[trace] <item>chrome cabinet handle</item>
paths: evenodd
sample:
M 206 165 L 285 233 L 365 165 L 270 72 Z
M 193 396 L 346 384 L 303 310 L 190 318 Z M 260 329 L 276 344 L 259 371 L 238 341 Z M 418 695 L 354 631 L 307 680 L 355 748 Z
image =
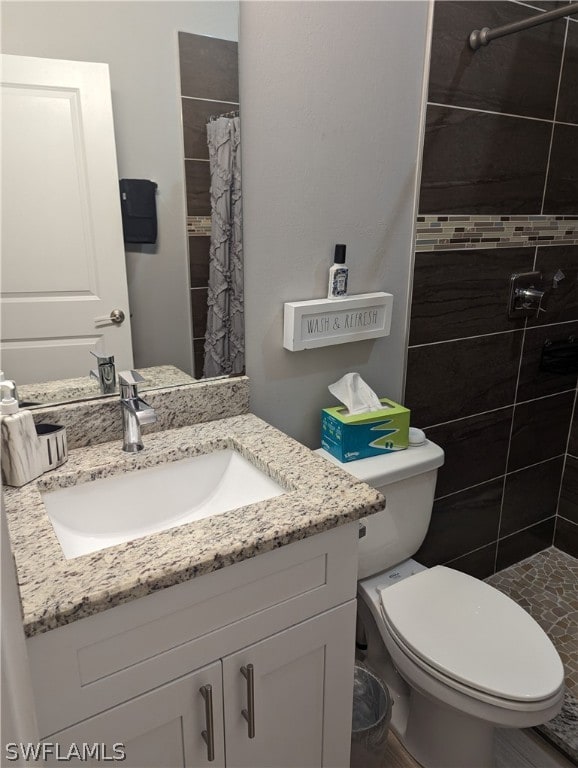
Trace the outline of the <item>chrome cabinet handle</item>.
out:
M 202 686 L 199 690 L 205 702 L 205 710 L 206 730 L 202 731 L 201 735 L 207 746 L 207 759 L 209 762 L 214 761 L 215 757 L 214 746 L 214 733 L 213 710 L 212 687 L 209 683 L 208 685 Z
M 242 709 L 242 715 L 246 720 L 248 724 L 248 738 L 253 739 L 255 736 L 255 723 L 254 690 L 254 669 L 253 664 L 249 664 L 246 666 L 241 666 L 240 671 L 247 682 L 247 709 Z

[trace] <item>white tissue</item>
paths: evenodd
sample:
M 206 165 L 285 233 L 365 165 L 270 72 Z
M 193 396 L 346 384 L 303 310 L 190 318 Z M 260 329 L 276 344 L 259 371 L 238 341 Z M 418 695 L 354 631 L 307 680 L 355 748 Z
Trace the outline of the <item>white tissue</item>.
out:
M 347 407 L 349 415 L 354 415 L 383 409 L 384 407 L 375 393 L 360 376 L 359 374 L 354 372 L 346 374 L 336 382 L 328 386 L 329 392 Z

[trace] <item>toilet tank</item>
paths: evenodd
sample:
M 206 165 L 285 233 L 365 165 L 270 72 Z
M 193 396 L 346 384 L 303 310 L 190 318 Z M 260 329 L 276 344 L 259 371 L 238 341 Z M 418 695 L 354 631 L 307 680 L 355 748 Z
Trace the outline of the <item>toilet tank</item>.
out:
M 386 498 L 385 510 L 362 520 L 366 528 L 366 535 L 359 541 L 359 565 L 358 578 L 364 578 L 396 565 L 415 554 L 424 540 L 430 521 L 438 469 L 444 462 L 444 451 L 433 442 L 427 440 L 423 444 L 399 451 L 343 464 L 321 448 L 315 452 L 323 456 L 354 476 L 379 490 Z

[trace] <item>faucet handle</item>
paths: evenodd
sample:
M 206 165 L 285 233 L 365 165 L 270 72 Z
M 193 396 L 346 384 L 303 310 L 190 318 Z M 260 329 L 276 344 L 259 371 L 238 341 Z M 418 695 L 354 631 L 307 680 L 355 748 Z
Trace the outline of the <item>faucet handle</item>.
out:
M 132 385 L 137 385 L 145 380 L 143 376 L 134 370 L 126 370 L 118 373 L 118 377 L 121 384 Z
M 94 356 L 97 359 L 98 365 L 107 365 L 114 364 L 114 355 L 108 355 L 104 353 L 100 353 L 90 350 L 90 354 Z
M 144 377 L 134 370 L 127 370 L 118 373 L 118 379 L 120 387 L 120 394 L 121 398 L 125 398 L 138 397 L 138 384 L 144 381 Z
M 96 358 L 98 365 L 97 370 L 90 370 L 89 376 L 99 381 L 101 394 L 111 394 L 115 392 L 116 386 L 116 376 L 114 359 L 114 355 L 107 355 L 101 352 L 96 352 L 90 349 L 90 353 Z

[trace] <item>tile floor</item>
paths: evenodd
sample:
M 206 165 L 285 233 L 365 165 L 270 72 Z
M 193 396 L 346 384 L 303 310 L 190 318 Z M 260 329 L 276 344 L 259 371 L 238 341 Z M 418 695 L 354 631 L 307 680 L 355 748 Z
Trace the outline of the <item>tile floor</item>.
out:
M 570 762 L 558 751 L 530 731 L 522 730 L 502 730 L 497 732 L 496 741 L 496 764 L 487 768 L 573 768 L 574 763 Z M 403 747 L 395 735 L 390 732 L 380 768 L 422 768 Z M 367 766 L 355 766 L 353 768 L 367 768 Z

